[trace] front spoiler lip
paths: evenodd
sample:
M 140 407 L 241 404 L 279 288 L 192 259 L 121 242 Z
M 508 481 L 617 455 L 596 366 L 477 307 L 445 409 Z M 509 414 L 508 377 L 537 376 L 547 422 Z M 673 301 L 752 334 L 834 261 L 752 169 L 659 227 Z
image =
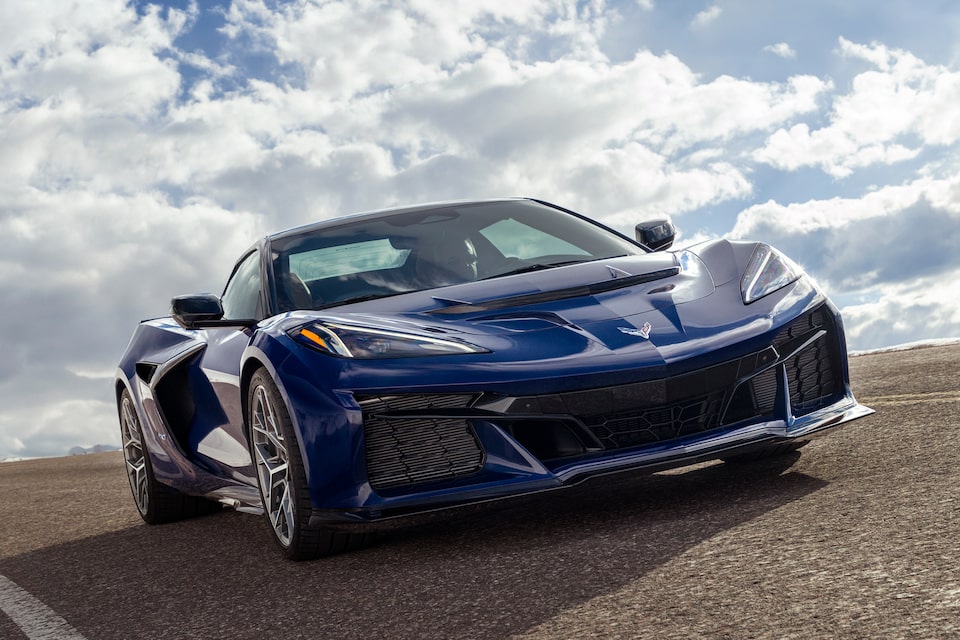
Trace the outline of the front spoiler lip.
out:
M 845 398 L 838 403 L 793 420 L 791 424 L 781 419 L 749 425 L 694 441 L 652 452 L 644 451 L 626 453 L 621 456 L 578 464 L 555 473 L 564 484 L 581 476 L 616 471 L 620 468 L 641 469 L 667 462 L 669 468 L 690 464 L 686 459 L 705 457 L 709 459 L 736 455 L 738 449 L 746 449 L 756 445 L 811 437 L 831 428 L 874 413 L 873 409 L 860 404 L 851 398 Z
M 331 528 L 388 528 L 408 525 L 419 518 L 430 518 L 442 512 L 452 512 L 475 506 L 566 488 L 593 477 L 626 472 L 652 473 L 732 456 L 775 443 L 810 439 L 830 429 L 874 413 L 873 409 L 860 404 L 851 396 L 846 396 L 834 404 L 803 416 L 748 425 L 691 442 L 687 441 L 663 449 L 631 451 L 597 460 L 581 461 L 556 471 L 550 480 L 539 478 L 528 483 L 505 486 L 501 494 L 493 495 L 486 491 L 481 495 L 468 489 L 461 494 L 452 496 L 442 503 L 432 499 L 428 502 L 390 509 L 368 508 L 345 510 L 313 509 L 308 526 Z

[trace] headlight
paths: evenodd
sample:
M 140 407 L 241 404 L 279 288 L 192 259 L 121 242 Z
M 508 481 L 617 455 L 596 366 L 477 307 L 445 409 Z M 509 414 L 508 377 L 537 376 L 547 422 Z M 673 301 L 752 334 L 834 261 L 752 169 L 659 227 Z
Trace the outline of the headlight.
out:
M 765 244 L 759 244 L 750 258 L 741 281 L 741 293 L 744 304 L 749 304 L 792 283 L 801 277 L 802 271 L 787 258 L 776 250 Z
M 338 357 L 364 359 L 412 357 L 474 353 L 487 353 L 486 349 L 461 341 L 377 328 L 326 321 L 317 321 L 290 331 L 289 335 L 300 344 Z

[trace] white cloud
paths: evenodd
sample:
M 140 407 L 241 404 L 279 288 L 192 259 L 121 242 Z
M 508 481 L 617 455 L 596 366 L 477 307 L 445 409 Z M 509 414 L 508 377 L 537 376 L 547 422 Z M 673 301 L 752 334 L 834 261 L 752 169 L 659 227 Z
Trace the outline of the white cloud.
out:
M 708 8 L 697 13 L 692 20 L 690 26 L 695 29 L 702 29 L 712 24 L 719 18 L 722 13 L 722 8 L 718 5 L 713 5 Z
M 74 399 L 42 405 L 28 409 L 15 408 L 0 417 L 0 459 L 12 454 L 37 457 L 65 455 L 70 446 L 90 446 L 98 444 L 120 444 L 119 429 L 116 425 L 116 407 L 114 403 L 94 400 Z
M 916 157 L 921 151 L 918 139 L 929 145 L 951 145 L 960 140 L 960 111 L 955 106 L 960 103 L 960 73 L 938 65 L 929 65 L 908 52 L 890 49 L 880 44 L 860 45 L 840 38 L 839 53 L 845 57 L 863 60 L 876 68 L 858 74 L 853 80 L 851 91 L 834 98 L 828 125 L 814 130 L 808 123 L 799 123 L 787 128 L 780 128 L 770 136 L 765 147 L 753 154 L 756 160 L 787 170 L 808 166 L 818 166 L 831 175 L 840 178 L 850 176 L 855 170 L 877 164 L 891 164 Z
M 6 109 L 11 107 L 10 100 L 67 105 L 74 109 L 84 109 L 87 114 L 112 113 L 147 115 L 176 91 L 179 75 L 171 64 L 156 57 L 156 52 L 170 47 L 172 40 L 188 21 L 182 12 L 170 11 L 166 19 L 161 18 L 156 7 L 139 17 L 122 3 L 106 2 L 84 4 L 50 2 L 33 5 L 26 3 L 7 3 L 5 10 L 10 15 L 0 28 L 0 51 L 3 55 L 0 70 L 4 79 L 4 89 L 0 96 Z M 3 33 L 12 27 L 16 33 Z
M 960 335 L 960 268 L 906 283 L 863 291 L 864 296 L 877 298 L 869 302 L 848 305 L 841 309 L 848 338 L 848 345 L 864 350 L 934 338 L 954 338 Z
M 618 189 L 602 191 L 610 212 L 638 207 L 631 184 L 642 184 L 644 194 L 671 194 L 665 208 L 677 213 L 725 198 L 746 196 L 750 189 L 741 171 L 722 161 L 698 166 L 699 151 L 686 157 L 686 148 L 769 128 L 816 107 L 817 98 L 829 85 L 811 76 L 797 76 L 784 83 L 755 83 L 724 77 L 703 84 L 677 58 L 641 52 L 633 59 L 617 65 L 592 56 L 530 62 L 518 61 L 474 32 L 460 62 L 421 66 L 395 86 L 369 92 L 372 80 L 318 87 L 251 82 L 248 90 L 211 98 L 209 85 L 169 112 L 169 135 L 151 145 L 133 145 L 157 156 L 144 164 L 174 185 L 202 185 L 228 202 L 242 202 L 280 216 L 281 223 L 306 221 L 290 214 L 313 202 L 306 215 L 413 199 L 433 199 L 446 188 L 451 195 L 538 194 L 556 192 L 555 184 L 565 183 L 585 201 L 596 202 L 591 183 L 575 179 L 603 169 L 606 184 L 616 184 Z M 453 157 L 471 165 L 469 172 L 485 176 L 484 186 L 471 187 L 468 173 L 443 185 L 423 185 L 417 176 Z M 252 28 L 260 39 L 279 38 L 314 5 L 260 18 Z M 641 147 L 653 168 L 680 154 L 682 167 L 668 169 L 670 186 L 654 172 L 632 173 L 638 164 L 616 160 L 617 154 L 636 158 Z M 370 200 L 342 193 L 344 170 L 349 169 L 369 186 Z M 397 36 L 397 42 L 380 40 L 381 48 L 399 47 L 395 57 L 386 49 L 379 54 L 387 58 L 407 56 L 409 38 Z M 269 193 L 275 179 L 295 183 L 299 188 Z M 516 171 L 516 166 L 536 167 L 545 156 L 554 160 L 538 172 Z M 510 15 L 513 20 L 533 20 L 545 11 Z M 298 62 L 312 68 L 317 54 L 302 55 Z M 240 5 L 248 11 L 264 12 L 261 4 Z M 560 11 L 558 21 L 570 20 L 570 13 Z M 235 38 L 246 23 L 237 22 Z M 312 171 L 314 179 L 298 181 Z
M 947 183 L 930 179 L 923 179 L 906 185 L 886 187 L 872 192 L 861 198 L 833 198 L 829 200 L 815 200 L 784 205 L 771 201 L 749 207 L 739 214 L 735 225 L 730 234 L 734 238 L 744 238 L 771 229 L 781 233 L 804 234 L 826 229 L 832 231 L 845 228 L 854 223 L 867 223 L 872 219 L 894 216 L 914 204 L 926 193 L 942 193 Z
M 764 51 L 772 53 L 780 57 L 790 59 L 796 58 L 796 51 L 787 43 L 782 42 L 771 45 L 768 45 L 763 48 Z

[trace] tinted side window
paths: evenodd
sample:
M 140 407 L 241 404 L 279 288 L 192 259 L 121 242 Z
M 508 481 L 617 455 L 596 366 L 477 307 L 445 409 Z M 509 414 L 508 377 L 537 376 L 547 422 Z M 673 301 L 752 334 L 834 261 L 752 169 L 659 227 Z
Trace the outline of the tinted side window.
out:
M 222 299 L 225 319 L 237 320 L 242 319 L 258 319 L 261 283 L 259 253 L 255 251 L 241 261 L 226 287 Z

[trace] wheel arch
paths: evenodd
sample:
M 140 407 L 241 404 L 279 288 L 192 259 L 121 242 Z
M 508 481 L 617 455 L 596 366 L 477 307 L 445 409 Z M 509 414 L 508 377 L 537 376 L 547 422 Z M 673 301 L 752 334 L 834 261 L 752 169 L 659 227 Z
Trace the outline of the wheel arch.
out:
M 123 394 L 125 391 L 129 394 L 133 402 L 135 411 L 140 412 L 140 402 L 134 386 L 128 378 L 119 370 L 114 382 L 114 386 L 116 405 L 119 411 Z
M 123 379 L 117 378 L 114 383 L 115 393 L 115 398 L 119 407 L 119 405 L 123 392 L 129 389 L 128 385 Z
M 265 362 L 261 360 L 258 356 L 251 356 L 244 361 L 241 371 L 239 388 L 241 403 L 241 412 L 243 423 L 243 433 L 249 448 L 249 409 L 247 400 L 249 392 L 250 383 L 253 376 L 260 369 L 269 369 Z
M 253 377 L 259 371 L 264 371 L 276 387 L 279 394 L 279 401 L 283 402 L 290 418 L 300 456 L 309 479 L 312 463 L 305 447 L 302 426 L 293 401 L 288 393 L 281 368 L 292 354 L 285 349 L 277 349 L 277 345 L 272 341 L 255 342 L 246 348 L 241 364 L 239 386 L 243 424 L 243 433 L 248 447 L 250 447 L 250 434 L 249 395 Z

